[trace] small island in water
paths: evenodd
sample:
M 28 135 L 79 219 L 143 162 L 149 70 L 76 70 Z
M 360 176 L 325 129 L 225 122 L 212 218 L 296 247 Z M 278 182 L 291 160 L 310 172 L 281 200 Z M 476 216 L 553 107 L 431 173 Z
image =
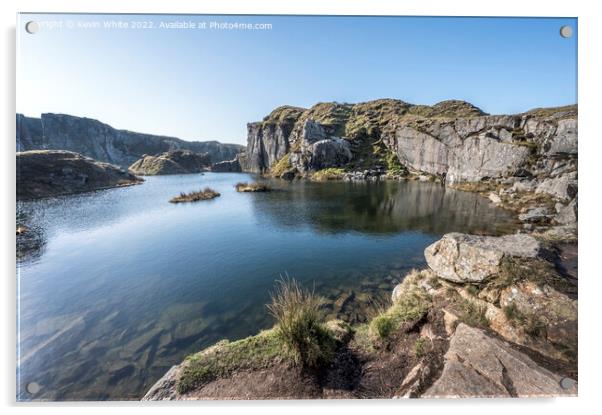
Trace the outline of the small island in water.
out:
M 66 316 L 67 323 L 40 342 L 39 333 L 23 336 L 22 371 L 35 370 L 56 386 L 49 397 L 105 397 L 100 391 L 117 387 L 132 400 L 196 399 L 513 397 L 577 395 L 577 105 L 537 109 L 520 114 L 490 115 L 467 102 L 452 100 L 430 106 L 410 104 L 400 100 L 385 99 L 355 104 L 320 103 L 308 109 L 289 106 L 276 108 L 262 120 L 248 124 L 247 147 L 210 142 L 192 142 L 115 130 L 99 121 L 46 113 L 39 120 L 17 115 L 17 255 L 24 273 L 37 271 L 30 263 L 53 270 L 52 255 L 45 261 L 44 251 L 57 252 L 70 241 L 57 241 L 40 211 L 59 215 L 63 205 L 80 209 L 113 191 L 138 191 L 134 199 L 99 217 L 109 223 L 145 197 L 145 187 L 161 201 L 181 192 L 171 202 L 219 199 L 177 207 L 165 202 L 149 213 L 158 229 L 134 228 L 136 221 L 123 221 L 122 235 L 140 234 L 132 259 L 158 253 L 143 242 L 155 231 L 165 236 L 164 216 L 175 221 L 170 258 L 174 267 L 193 273 L 182 288 L 171 293 L 186 299 L 133 329 L 119 310 L 106 309 L 85 317 Z M 282 267 L 297 255 L 298 274 L 358 267 L 390 246 L 399 260 L 415 266 L 386 269 L 386 279 L 361 280 L 349 290 L 342 275 L 328 290 Z M 70 390 L 70 378 L 44 361 L 47 344 L 69 350 L 77 337 L 86 338 L 76 364 L 86 368 L 105 358 L 105 368 L 89 369 L 95 376 L 83 382 L 87 389 Z M 179 238 L 201 238 L 203 231 L 244 241 L 231 258 L 210 250 L 203 259 L 215 267 L 206 273 L 189 268 L 192 256 Z M 220 300 L 201 303 L 191 295 L 201 276 L 222 272 Z M 226 301 L 238 291 L 239 313 L 226 333 L 219 320 L 205 316 L 227 314 Z M 242 205 L 254 212 L 251 220 L 218 228 L 211 212 L 234 219 Z M 270 238 L 271 261 L 247 262 L 251 251 Z M 266 274 L 260 293 L 249 294 L 247 274 Z M 124 341 L 116 351 L 93 343 L 104 336 Z M 504 219 L 504 226 L 481 222 L 476 209 Z M 63 132 L 89 130 L 87 147 Z M 167 291 L 176 278 L 157 271 L 157 282 Z M 414 232 L 395 248 L 400 226 Z M 302 245 L 287 245 L 293 231 L 296 238 L 312 232 Z M 111 253 L 115 261 L 124 260 L 102 244 L 99 255 Z M 451 206 L 471 207 L 449 213 L 452 218 L 442 225 Z M 412 192 L 413 197 L 396 204 L 396 195 Z M 403 258 L 409 244 L 419 257 Z M 185 317 L 184 304 L 193 308 L 193 317 Z M 314 239 L 320 248 L 306 255 Z M 93 351 L 104 354 L 100 360 L 88 357 Z M 271 236 L 261 230 L 268 224 L 273 227 Z M 136 305 L 138 313 L 149 312 L 143 305 Z M 387 214 L 396 219 L 383 225 Z M 190 219 L 206 221 L 197 227 Z M 143 276 L 150 282 L 153 269 Z M 99 140 L 109 134 L 114 140 Z

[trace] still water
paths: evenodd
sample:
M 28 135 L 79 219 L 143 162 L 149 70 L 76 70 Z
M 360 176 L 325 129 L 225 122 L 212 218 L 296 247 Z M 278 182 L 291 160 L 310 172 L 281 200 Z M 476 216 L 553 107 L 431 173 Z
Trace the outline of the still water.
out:
M 514 225 L 512 217 L 478 195 L 447 189 L 433 183 L 408 182 L 354 183 L 271 182 L 275 190 L 268 193 L 236 193 L 234 183 L 256 179 L 248 174 L 208 173 L 204 174 L 148 177 L 142 185 L 22 203 L 18 207 L 20 219 L 39 236 L 39 248 L 18 263 L 18 316 L 19 340 L 18 394 L 20 399 L 139 399 L 157 379 L 186 356 L 221 339 L 238 339 L 273 325 L 265 307 L 275 280 L 286 273 L 324 297 L 324 310 L 328 317 L 360 322 L 367 320 L 375 298 L 388 297 L 392 289 L 411 268 L 425 266 L 423 249 L 445 233 L 453 231 L 490 234 L 507 233 Z M 171 204 L 167 201 L 178 193 L 201 189 L 208 185 L 221 193 L 221 198 L 189 204 Z M 29 394 L 24 387 L 34 381 L 42 387 L 36 395 Z

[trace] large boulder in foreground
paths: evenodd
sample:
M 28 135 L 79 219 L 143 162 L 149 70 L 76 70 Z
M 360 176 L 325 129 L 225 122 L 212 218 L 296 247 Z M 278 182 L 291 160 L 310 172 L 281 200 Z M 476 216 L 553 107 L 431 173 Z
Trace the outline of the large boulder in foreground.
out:
M 499 237 L 480 236 L 457 233 L 449 233 L 425 249 L 425 257 L 428 264 L 438 277 L 454 282 L 463 283 L 479 283 L 499 273 L 501 262 L 504 257 L 535 258 L 540 255 L 541 249 L 540 243 L 534 238 L 528 235 L 518 234 Z
M 35 150 L 33 151 L 20 152 L 16 154 L 17 177 L 17 200 L 41 198 L 136 184 L 142 182 L 142 180 L 116 166 L 91 159 L 74 152 L 58 150 Z
M 482 330 L 460 323 L 456 329 L 445 357 L 445 363 L 441 376 L 420 396 L 423 398 L 450 397 L 553 397 L 561 395 L 577 396 L 577 383 L 563 378 L 540 366 L 525 354 L 518 351 L 511 344 L 488 335 Z M 569 386 L 567 389 L 561 387 L 561 382 Z
M 197 153 L 187 150 L 175 150 L 162 153 L 155 156 L 145 155 L 140 159 L 135 162 L 129 167 L 129 171 L 134 174 L 141 175 L 159 175 L 182 174 L 198 173 L 207 170 L 211 164 L 211 157 L 206 153 Z

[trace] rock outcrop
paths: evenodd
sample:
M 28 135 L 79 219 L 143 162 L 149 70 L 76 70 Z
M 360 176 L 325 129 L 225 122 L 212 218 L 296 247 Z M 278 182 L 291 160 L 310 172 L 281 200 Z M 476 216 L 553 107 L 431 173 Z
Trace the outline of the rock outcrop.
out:
M 215 163 L 211 166 L 211 171 L 216 172 L 242 172 L 240 161 L 240 155 L 236 155 L 238 156 L 232 160 L 228 160 Z
M 17 151 L 39 150 L 64 150 L 73 151 L 93 159 L 117 165 L 126 168 L 139 159 L 145 154 L 154 155 L 169 151 L 181 149 L 199 153 L 208 153 L 214 163 L 232 159 L 243 150 L 242 146 L 234 144 L 223 144 L 216 141 L 199 142 L 182 140 L 177 138 L 138 133 L 125 130 L 119 130 L 94 119 L 77 117 L 69 115 L 48 113 L 42 114 L 40 118 L 27 117 L 20 114 L 16 115 L 16 145 Z
M 89 191 L 136 184 L 142 182 L 142 180 L 116 166 L 107 163 L 99 162 L 70 151 L 46 150 L 18 152 L 16 156 L 17 174 L 17 200 L 39 198 L 84 192 Z
M 576 382 L 572 381 L 567 389 L 561 387 L 562 377 L 540 366 L 525 354 L 518 351 L 506 342 L 488 335 L 482 330 L 460 323 L 451 339 L 448 351 L 445 355 L 445 364 L 441 375 L 430 388 L 420 396 L 424 398 L 451 397 L 473 398 L 478 397 L 551 397 L 564 395 L 573 396 L 577 394 Z
M 502 260 L 509 257 L 524 258 L 535 258 L 541 253 L 541 247 L 539 242 L 531 236 L 523 234 L 510 235 L 499 237 L 477 236 L 458 233 L 450 233 L 445 235 L 439 240 L 425 249 L 425 257 L 429 266 L 439 277 L 454 282 L 469 283 L 482 282 L 495 275 L 499 274 Z
M 188 150 L 174 150 L 168 152 L 162 153 L 155 156 L 145 155 L 130 166 L 128 170 L 133 174 L 138 175 L 159 175 L 182 174 L 197 173 L 208 170 L 211 165 L 211 158 L 208 153 L 199 154 Z
M 344 167 L 349 170 L 384 167 L 386 171 L 397 171 L 401 168 L 413 172 L 444 177 L 447 183 L 475 182 L 493 178 L 536 176 L 550 177 L 555 169 L 561 168 L 576 171 L 577 139 L 577 106 L 539 109 L 516 115 L 489 115 L 468 103 L 460 101 L 445 101 L 432 106 L 414 105 L 397 100 L 384 99 L 358 104 L 322 103 L 306 109 L 285 106 L 276 109 L 262 121 L 248 124 L 246 159 L 241 165 L 244 171 L 268 173 L 278 165 L 278 173 L 295 171 L 297 175 L 305 176 L 323 168 Z M 279 165 L 286 158 L 287 167 Z M 543 192 L 550 187 L 544 185 Z

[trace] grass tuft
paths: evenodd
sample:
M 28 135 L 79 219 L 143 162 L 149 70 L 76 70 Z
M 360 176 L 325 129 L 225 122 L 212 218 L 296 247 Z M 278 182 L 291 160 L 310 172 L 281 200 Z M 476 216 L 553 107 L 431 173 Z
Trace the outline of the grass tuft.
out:
M 220 196 L 220 193 L 208 187 L 203 190 L 187 193 L 180 193 L 180 195 L 175 197 L 170 200 L 170 203 L 174 203 L 193 202 L 204 200 L 210 200 Z
M 430 306 L 430 298 L 422 289 L 415 287 L 402 293 L 392 306 L 372 319 L 369 324 L 370 332 L 378 338 L 383 339 L 387 338 L 399 329 L 402 323 L 417 321 L 421 319 L 426 313 Z
M 416 340 L 416 341 L 414 345 L 414 353 L 417 358 L 421 358 L 422 357 L 427 353 L 428 349 L 428 340 L 425 338 L 421 337 Z
M 296 280 L 287 277 L 278 280 L 276 289 L 271 295 L 271 303 L 267 305 L 269 312 L 276 320 L 277 324 L 275 328 L 276 334 L 284 350 L 296 363 L 306 367 L 316 367 L 321 364 L 329 361 L 332 356 L 335 341 L 322 322 L 322 314 L 320 310 L 320 301 L 313 291 L 304 290 Z
M 315 172 L 311 175 L 311 179 L 315 181 L 321 181 L 338 180 L 342 179 L 345 172 L 344 168 L 324 168 L 326 169 L 319 170 Z
M 544 320 L 533 313 L 526 313 L 519 310 L 515 303 L 511 303 L 504 307 L 503 306 L 503 311 L 506 317 L 514 327 L 521 328 L 528 334 L 535 337 L 541 337 L 545 338 L 547 335 L 547 324 Z
M 462 310 L 461 320 L 465 323 L 471 326 L 476 327 L 489 327 L 490 323 L 486 316 L 487 307 L 485 305 L 481 305 L 469 300 L 464 300 L 460 302 L 461 312 Z

